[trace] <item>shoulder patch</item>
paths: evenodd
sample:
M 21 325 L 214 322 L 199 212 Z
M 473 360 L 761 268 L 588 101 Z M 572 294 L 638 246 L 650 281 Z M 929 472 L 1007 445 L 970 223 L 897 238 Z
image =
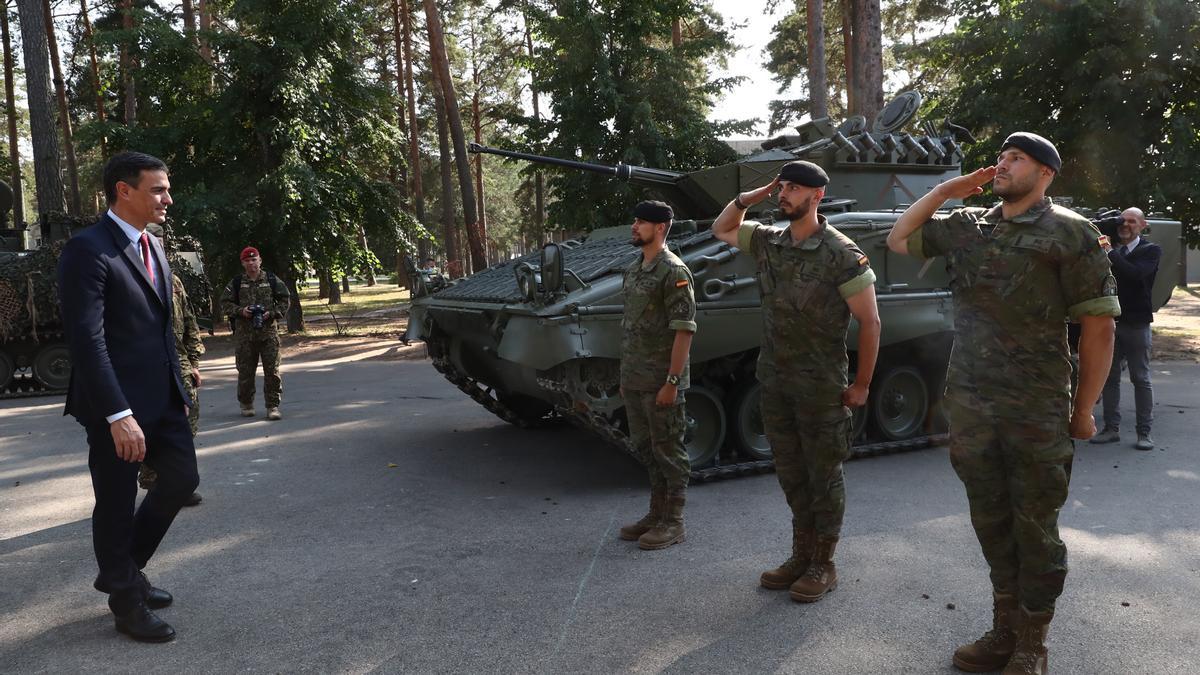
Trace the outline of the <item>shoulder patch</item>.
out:
M 678 288 L 686 287 L 689 283 L 687 279 L 680 279 L 675 282 L 675 287 Z
M 869 264 L 869 258 L 865 255 L 859 256 L 857 261 L 859 266 L 865 266 Z
M 1101 248 L 1106 249 L 1110 246 L 1110 241 L 1108 235 L 1100 235 L 1097 240 L 1098 243 Z

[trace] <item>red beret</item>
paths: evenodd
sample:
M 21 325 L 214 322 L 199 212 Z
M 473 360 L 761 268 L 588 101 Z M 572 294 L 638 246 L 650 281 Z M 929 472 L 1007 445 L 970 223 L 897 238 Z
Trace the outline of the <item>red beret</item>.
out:
M 255 247 L 249 246 L 242 250 L 240 257 L 241 260 L 244 260 L 252 256 L 261 257 L 258 250 Z

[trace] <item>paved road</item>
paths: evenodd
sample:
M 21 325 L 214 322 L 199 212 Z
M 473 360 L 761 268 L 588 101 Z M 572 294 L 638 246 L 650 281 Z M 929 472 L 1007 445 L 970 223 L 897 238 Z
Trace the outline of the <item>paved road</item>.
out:
M 757 586 L 758 573 L 786 557 L 788 515 L 773 474 L 699 486 L 690 491 L 687 543 L 659 552 L 642 552 L 614 536 L 621 522 L 640 516 L 645 501 L 639 468 L 632 461 L 573 428 L 522 432 L 492 417 L 442 380 L 425 361 L 365 360 L 345 358 L 285 365 L 285 421 L 237 418 L 230 359 L 207 364 L 199 451 L 204 504 L 183 512 L 147 572 L 177 598 L 162 614 L 180 633 L 170 645 L 139 645 L 115 634 L 102 596 L 89 588 L 95 572 L 88 519 L 92 503 L 82 431 L 61 414 L 61 397 L 0 402 L 0 670 L 7 672 L 222 672 L 603 673 L 625 672 L 948 673 L 952 646 L 979 635 L 991 619 L 985 568 L 968 523 L 964 494 L 941 448 L 847 464 L 848 512 L 838 556 L 842 587 L 822 602 L 805 607 Z M 1200 521 L 1197 517 L 1200 468 L 1195 432 L 1200 396 L 1200 366 L 1158 363 L 1154 375 L 1159 401 L 1155 436 L 1164 449 L 1142 454 L 1126 446 L 1080 446 L 1063 523 L 1073 568 L 1049 639 L 1054 673 L 1194 673 L 1200 641 Z

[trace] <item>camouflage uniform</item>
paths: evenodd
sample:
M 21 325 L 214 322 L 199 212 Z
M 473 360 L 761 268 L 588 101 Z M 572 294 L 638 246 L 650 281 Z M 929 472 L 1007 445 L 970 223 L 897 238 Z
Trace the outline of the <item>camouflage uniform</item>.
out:
M 265 270 L 261 270 L 257 281 L 240 274 L 240 289 L 237 294 L 238 302 L 234 303 L 234 278 L 225 288 L 222 297 L 222 310 L 224 315 L 233 317 L 236 368 L 238 372 L 238 399 L 243 408 L 252 408 L 255 392 L 255 373 L 261 358 L 264 376 L 264 397 L 267 408 L 277 408 L 281 403 L 282 387 L 280 372 L 280 348 L 277 323 L 284 318 L 290 303 L 290 295 L 282 280 L 275 278 L 274 289 L 269 281 L 272 276 Z M 251 320 L 241 314 L 242 308 L 259 303 L 266 308 L 261 329 L 255 329 Z
M 842 404 L 841 396 L 848 385 L 848 360 L 845 341 L 850 315 L 846 299 L 871 286 L 876 278 L 862 249 L 819 216 L 820 230 L 799 243 L 792 240 L 789 228 L 743 224 L 738 231 L 738 247 L 756 258 L 762 302 L 763 334 L 756 374 L 762 384 L 761 409 L 763 422 L 773 453 L 778 479 L 792 512 L 794 529 L 826 537 L 839 536 L 846 501 L 842 465 L 850 453 L 850 410 Z
M 932 219 L 908 238 L 908 251 L 918 259 L 946 256 L 954 301 L 956 338 L 947 375 L 946 408 L 951 430 L 951 463 L 966 488 L 973 526 L 990 569 L 994 593 L 999 597 L 1017 596 L 1024 609 L 1032 613 L 1052 612 L 1067 572 L 1066 550 L 1057 529 L 1058 513 L 1067 496 L 1074 449 L 1069 433 L 1071 364 L 1067 343 L 1067 320 L 1086 316 L 1115 316 L 1120 314 L 1110 263 L 1100 243 L 1101 235 L 1086 219 L 1045 199 L 1024 213 L 1005 220 L 1000 209 L 965 208 Z
M 661 409 L 655 403 L 656 394 L 666 382 L 676 330 L 696 331 L 695 304 L 690 270 L 676 255 L 664 249 L 645 267 L 641 255 L 624 271 L 623 284 L 625 298 L 621 350 L 620 382 L 624 397 L 632 447 L 638 459 L 647 469 L 652 489 L 672 491 L 687 488 L 690 472 L 689 462 L 684 443 L 684 390 L 690 386 L 690 372 L 686 360 L 678 386 L 679 394 L 675 405 Z

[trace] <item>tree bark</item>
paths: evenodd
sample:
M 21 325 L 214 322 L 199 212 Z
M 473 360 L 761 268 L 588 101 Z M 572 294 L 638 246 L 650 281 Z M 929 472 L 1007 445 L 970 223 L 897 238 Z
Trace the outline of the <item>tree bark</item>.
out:
M 25 229 L 25 219 L 17 127 L 17 112 L 15 103 L 13 65 L 13 60 L 9 27 L 7 0 L 5 0 L 5 6 L 0 12 L 0 28 L 2 28 L 4 47 L 4 78 L 7 112 L 9 147 L 9 156 L 12 167 L 10 179 L 14 197 L 13 207 L 14 227 L 18 229 Z
M 404 72 L 402 78 L 406 91 L 406 98 L 408 121 L 409 177 L 411 184 L 414 212 L 418 221 L 424 226 L 426 221 L 423 184 L 418 140 L 419 132 L 416 115 L 416 101 L 413 72 L 411 11 L 406 0 L 399 0 L 397 8 L 400 13 L 404 60 Z M 425 259 L 429 253 L 429 245 L 427 239 L 421 238 L 418 243 L 418 259 Z
M 882 36 L 880 0 L 855 0 L 854 29 L 855 61 L 858 86 L 855 98 L 861 115 L 865 117 L 869 128 L 883 106 L 883 91 Z
M 80 0 L 82 22 L 83 20 L 84 38 L 88 46 L 90 67 L 93 83 L 97 117 L 98 121 L 102 124 L 106 121 L 106 112 L 101 89 L 101 84 L 97 53 L 95 45 L 94 34 L 89 15 L 87 0 Z M 107 135 L 101 137 L 101 155 L 107 158 Z
M 423 0 L 427 21 L 432 65 L 438 72 L 447 121 L 454 148 L 454 157 L 462 199 L 464 219 L 473 272 L 481 271 L 487 264 L 483 243 L 485 236 L 479 221 L 461 117 L 448 60 L 440 16 L 433 0 Z
M 814 119 L 828 116 L 828 91 L 824 42 L 824 14 L 823 10 L 824 0 L 807 0 L 807 10 L 806 14 L 807 24 L 808 66 L 810 105 L 810 117 Z
M 334 277 L 331 271 L 326 271 L 326 286 L 328 290 L 328 299 L 327 304 L 334 305 L 342 303 L 342 290 L 340 285 Z
M 328 273 L 323 270 L 318 270 L 317 274 L 318 278 L 318 299 L 325 299 L 329 297 L 329 292 Z
M 120 48 L 120 64 L 124 93 L 124 121 L 127 126 L 132 126 L 136 124 L 137 115 L 136 80 L 134 71 L 136 67 L 136 60 L 130 52 L 127 38 Z M 120 9 L 122 16 L 122 27 L 129 32 L 134 27 L 132 0 L 121 0 Z
M 845 73 L 846 80 L 845 87 L 847 102 L 846 108 L 850 115 L 857 114 L 857 107 L 856 94 L 857 88 L 856 65 L 852 17 L 854 0 L 840 0 Z
M 287 329 L 289 333 L 303 332 L 305 329 L 305 323 L 303 313 L 303 309 L 300 301 L 301 297 L 298 285 L 297 275 L 294 273 L 286 272 L 280 276 L 288 287 L 292 298 L 287 314 Z
M 182 8 L 182 15 L 185 31 L 189 34 L 193 36 L 197 28 L 196 14 L 193 0 L 181 0 Z
M 535 166 L 534 175 L 535 209 L 534 215 L 535 239 L 540 242 L 544 236 L 545 228 L 545 204 L 543 174 Z M 532 110 L 535 121 L 540 121 L 539 93 L 535 81 L 531 80 L 530 89 L 532 101 Z M 525 24 L 525 37 L 527 52 L 530 59 L 534 59 L 534 51 L 531 31 L 526 17 Z
M 471 27 L 472 75 L 473 90 L 472 103 L 472 124 L 475 143 L 482 144 L 482 127 L 480 94 L 481 86 L 481 76 L 479 70 L 478 52 L 479 48 L 477 37 L 474 7 L 472 7 Z M 487 239 L 487 220 L 485 206 L 485 196 L 483 180 L 483 162 L 482 153 L 477 153 L 474 158 L 475 164 L 475 174 L 479 231 L 482 235 L 485 252 L 485 265 L 490 265 L 493 260 Z
M 206 33 L 211 30 L 212 19 L 212 15 L 208 7 L 208 0 L 197 0 L 199 27 L 201 33 Z M 213 58 L 210 45 L 206 37 L 200 36 L 198 41 L 199 43 L 199 51 L 203 59 L 210 64 L 213 63 Z
M 682 27 L 680 18 L 675 18 L 672 22 L 672 33 L 671 37 L 672 41 L 672 45 L 674 49 L 679 49 L 682 45 Z
M 73 141 L 73 131 L 59 56 L 58 44 L 56 38 L 54 22 L 49 0 L 43 0 L 44 16 L 51 65 L 59 112 L 59 120 L 67 162 L 68 176 L 67 210 L 70 215 L 78 216 L 82 213 L 79 185 L 78 166 Z
M 348 275 L 343 275 L 341 281 L 341 288 L 343 293 L 350 294 L 350 284 Z
M 66 239 L 70 234 L 62 229 L 52 232 L 45 216 L 51 212 L 63 212 L 64 190 L 60 173 L 60 154 L 54 120 L 54 111 L 50 89 L 49 59 L 43 7 L 41 0 L 17 0 L 21 27 L 27 88 L 27 94 L 34 159 L 39 219 L 42 225 L 42 236 L 46 243 Z
M 368 265 L 365 269 L 363 274 L 367 287 L 375 286 L 377 282 L 373 268 Z M 368 252 L 368 242 L 366 236 L 365 229 L 360 225 L 358 228 L 358 242 L 361 249 Z
M 439 160 L 441 183 L 441 218 L 445 251 L 447 256 L 446 275 L 453 279 L 463 276 L 463 264 L 459 254 L 458 240 L 455 225 L 453 202 L 454 201 L 449 138 L 445 109 L 440 87 L 438 73 L 435 71 L 431 73 L 433 80 L 433 92 L 435 103 L 435 112 L 438 129 L 439 148 L 440 156 Z

